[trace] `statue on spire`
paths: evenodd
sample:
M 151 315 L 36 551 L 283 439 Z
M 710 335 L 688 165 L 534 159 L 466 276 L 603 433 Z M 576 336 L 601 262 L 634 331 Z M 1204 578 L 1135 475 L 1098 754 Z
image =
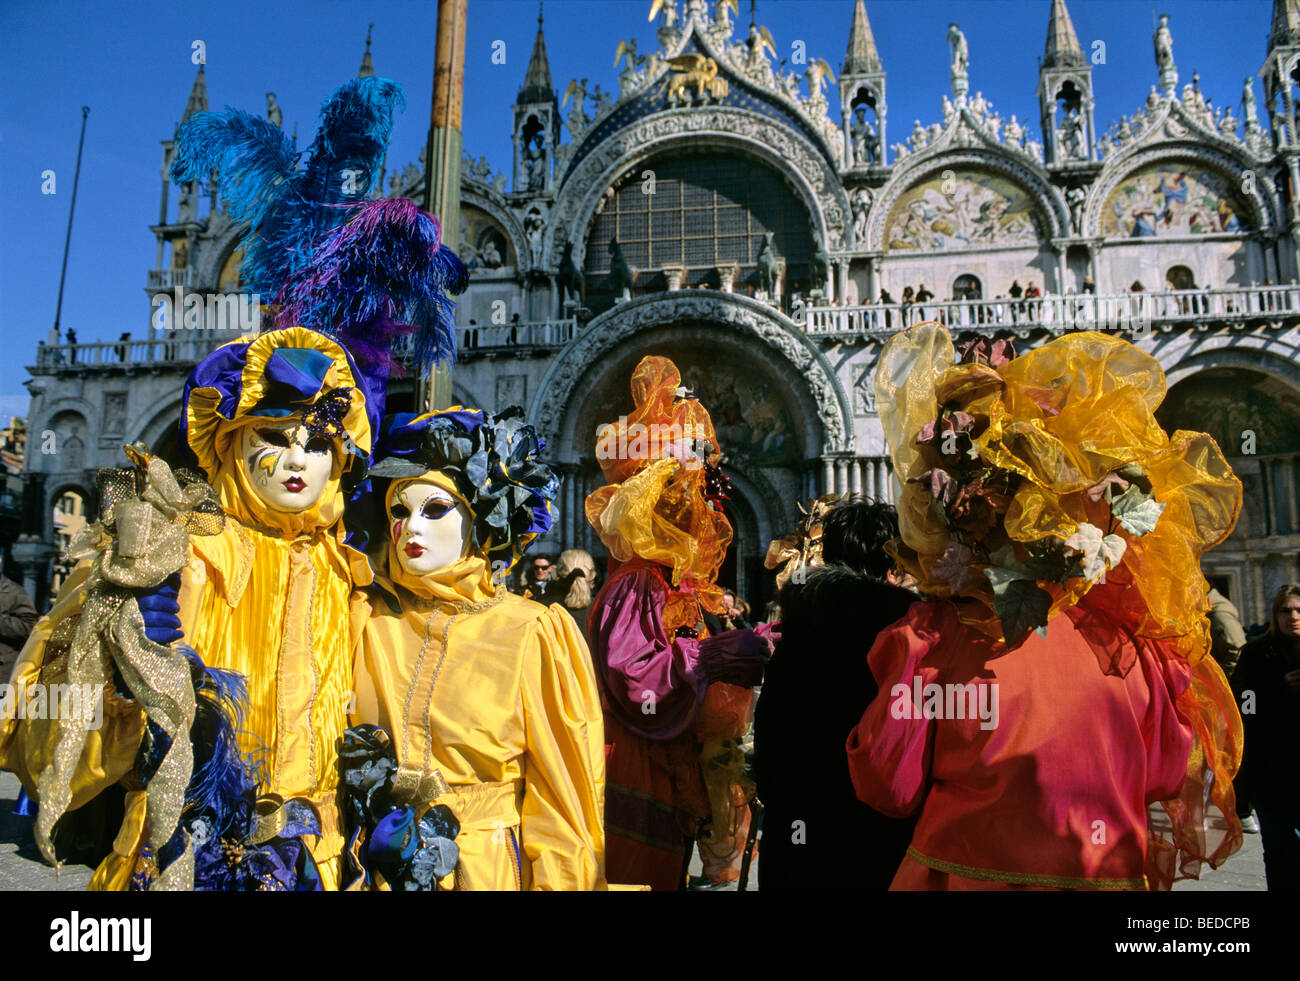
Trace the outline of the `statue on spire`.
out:
M 952 46 L 953 51 L 950 72 L 951 84 L 959 105 L 964 103 L 965 95 L 969 88 L 968 69 L 969 65 L 967 41 L 962 31 L 956 23 L 950 23 L 946 39 Z
M 1178 76 L 1172 53 L 1172 36 L 1168 26 L 1169 14 L 1160 14 L 1159 23 L 1153 37 L 1153 42 L 1160 83 L 1166 94 L 1172 96 L 1176 88 Z

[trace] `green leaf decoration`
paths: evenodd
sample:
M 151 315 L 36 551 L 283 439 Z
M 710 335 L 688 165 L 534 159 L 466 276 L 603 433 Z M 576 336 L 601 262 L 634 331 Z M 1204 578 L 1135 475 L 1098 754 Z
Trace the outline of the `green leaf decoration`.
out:
M 1015 647 L 1033 630 L 1046 626 L 1051 603 L 1051 595 L 1033 583 L 1023 580 L 1015 580 L 1004 585 L 1000 592 L 995 585 L 995 610 L 1001 621 L 1004 637 L 1009 647 Z
M 1111 513 L 1127 532 L 1136 537 L 1141 537 L 1154 530 L 1166 505 L 1155 500 L 1149 492 L 1145 492 L 1135 483 L 1125 493 L 1111 501 Z

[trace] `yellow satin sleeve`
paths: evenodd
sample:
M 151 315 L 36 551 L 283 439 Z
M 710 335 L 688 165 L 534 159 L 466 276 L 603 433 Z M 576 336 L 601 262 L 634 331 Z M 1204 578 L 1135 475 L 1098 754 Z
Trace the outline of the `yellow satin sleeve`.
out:
M 596 681 L 587 647 L 568 612 L 508 594 L 488 609 L 453 616 L 450 608 L 394 610 L 383 595 L 372 596 L 357 658 L 355 722 L 380 725 L 390 733 L 400 764 L 426 775 L 439 771 L 452 790 L 437 801 L 450 807 L 461 823 L 459 868 L 444 884 L 470 890 L 561 889 L 604 889 L 604 765 L 603 720 Z
M 554 604 L 535 622 L 532 639 L 536 646 L 525 653 L 522 692 L 527 750 L 522 818 L 522 846 L 532 871 L 533 889 L 589 890 L 604 887 L 604 734 L 599 692 L 588 648 L 569 612 Z

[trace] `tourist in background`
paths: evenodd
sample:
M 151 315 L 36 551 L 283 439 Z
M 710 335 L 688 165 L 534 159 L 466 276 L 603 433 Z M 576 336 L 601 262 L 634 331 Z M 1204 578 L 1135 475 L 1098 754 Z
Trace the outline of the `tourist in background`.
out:
M 1237 783 L 1239 798 L 1254 804 L 1260 828 L 1269 891 L 1300 891 L 1300 678 L 1300 583 L 1284 586 L 1275 596 L 1267 633 L 1245 644 L 1232 679 L 1245 729 L 1244 754 Z

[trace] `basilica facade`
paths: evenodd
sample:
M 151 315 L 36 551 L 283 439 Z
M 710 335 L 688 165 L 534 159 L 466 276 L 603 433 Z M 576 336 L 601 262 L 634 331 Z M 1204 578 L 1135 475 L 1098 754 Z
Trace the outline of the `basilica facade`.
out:
M 656 2 L 658 48 L 608 39 L 619 60 L 608 90 L 576 80 L 560 90 L 553 80 L 542 21 L 516 103 L 501 113 L 513 130 L 509 175 L 467 155 L 462 166 L 458 250 L 472 268 L 471 287 L 458 306 L 460 352 L 452 386 L 455 401 L 492 410 L 522 404 L 548 443 L 548 457 L 564 475 L 556 526 L 540 547 L 600 549 L 581 506 L 601 481 L 595 453 L 597 427 L 632 409 L 627 379 L 644 354 L 668 354 L 713 416 L 736 490 L 728 508 L 737 537 L 721 579 L 757 603 L 767 598 L 764 551 L 800 519 L 797 502 L 831 490 L 891 498 L 895 492 L 871 383 L 882 343 L 893 332 L 921 319 L 945 322 L 956 335 L 1010 337 L 1021 351 L 1073 329 L 1119 330 L 1161 361 L 1170 390 L 1159 416 L 1165 427 L 1210 431 L 1245 484 L 1244 508 L 1232 538 L 1205 558 L 1205 574 L 1240 607 L 1245 624 L 1264 622 L 1273 590 L 1300 579 L 1300 203 L 1300 148 L 1294 99 L 1300 95 L 1300 0 L 1276 0 L 1262 67 L 1248 62 L 1240 106 L 1215 109 L 1176 65 L 1177 4 L 1154 33 L 1150 90 L 1133 92 L 1135 111 L 1104 126 L 1095 119 L 1090 54 L 1079 43 L 1064 0 L 1044 0 L 1045 43 L 1037 86 L 1038 120 L 1004 117 L 978 90 L 979 71 L 997 52 L 970 52 L 959 24 L 950 25 L 949 92 L 937 94 L 933 120 L 889 119 L 885 53 L 878 51 L 863 0 L 843 2 L 847 50 L 837 66 L 812 51 L 792 72 L 778 68 L 773 37 L 761 24 L 738 26 L 735 0 Z M 146 339 L 122 344 L 44 344 L 32 369 L 27 466 L 29 535 L 12 548 L 32 591 L 43 593 L 53 554 L 53 506 L 71 492 L 92 501 L 94 468 L 119 463 L 121 443 L 141 439 L 166 451 L 174 444 L 182 379 L 197 357 L 242 329 L 233 307 L 219 330 L 166 330 L 155 323 Z M 237 236 L 213 191 L 191 186 L 169 200 L 170 141 L 164 141 L 157 267 L 146 275 L 150 294 L 238 290 Z M 421 161 L 391 171 L 385 192 L 422 200 L 425 176 Z M 414 407 L 414 383 L 397 381 L 389 397 L 394 409 Z M 185 115 L 207 106 L 201 69 Z M 40 433 L 59 450 L 43 455 Z

